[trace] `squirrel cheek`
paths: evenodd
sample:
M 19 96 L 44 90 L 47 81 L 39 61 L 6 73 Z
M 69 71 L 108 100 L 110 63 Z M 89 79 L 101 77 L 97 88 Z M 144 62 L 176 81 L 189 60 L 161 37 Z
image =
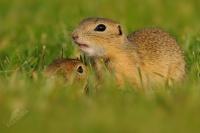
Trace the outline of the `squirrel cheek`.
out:
M 94 55 L 98 57 L 103 57 L 106 53 L 106 48 L 100 45 L 95 45 L 95 47 L 93 47 Z

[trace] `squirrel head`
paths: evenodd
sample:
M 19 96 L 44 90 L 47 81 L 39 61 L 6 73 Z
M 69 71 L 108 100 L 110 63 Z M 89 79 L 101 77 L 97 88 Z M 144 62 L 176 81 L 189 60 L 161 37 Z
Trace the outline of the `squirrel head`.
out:
M 125 41 L 126 36 L 124 35 L 122 27 L 116 22 L 112 20 L 104 18 L 89 18 L 82 20 L 76 29 L 73 31 L 72 36 L 73 41 L 77 44 L 78 44 L 78 48 L 86 54 L 91 57 L 102 57 L 108 54 L 109 50 L 113 50 L 113 48 L 120 47 L 122 46 L 120 45 L 124 44 L 123 41 Z
M 50 79 L 56 80 L 56 82 L 62 83 L 66 83 L 71 85 L 72 84 L 78 86 L 80 88 L 85 88 L 87 84 L 88 74 L 88 70 L 86 66 L 79 60 L 77 59 L 61 58 L 57 60 L 48 65 L 47 70 L 46 76 L 52 78 Z

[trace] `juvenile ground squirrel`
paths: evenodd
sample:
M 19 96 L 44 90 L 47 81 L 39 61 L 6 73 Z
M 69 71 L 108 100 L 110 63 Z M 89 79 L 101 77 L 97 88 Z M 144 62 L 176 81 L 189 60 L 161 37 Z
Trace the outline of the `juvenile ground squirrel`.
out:
M 48 65 L 47 70 L 47 76 L 57 80 L 61 80 L 61 82 L 68 83 L 74 87 L 75 87 L 80 90 L 81 88 L 83 92 L 84 92 L 86 88 L 88 76 L 88 72 L 87 68 L 80 60 L 76 59 L 61 58 L 57 60 Z
M 103 70 L 101 63 L 103 61 L 106 67 L 110 72 L 114 73 L 117 80 L 120 84 L 124 84 L 124 82 L 128 80 L 131 84 L 140 85 L 142 80 L 142 84 L 147 85 L 147 83 L 154 83 L 162 84 L 167 81 L 171 84 L 173 80 L 178 81 L 183 80 L 185 73 L 185 62 L 183 52 L 181 48 L 175 39 L 163 30 L 156 28 L 146 28 L 138 30 L 127 36 L 124 33 L 122 28 L 119 24 L 112 20 L 104 18 L 88 18 L 81 21 L 78 27 L 73 31 L 72 35 L 73 41 L 77 44 L 79 49 L 89 56 L 91 63 L 96 70 L 100 77 Z

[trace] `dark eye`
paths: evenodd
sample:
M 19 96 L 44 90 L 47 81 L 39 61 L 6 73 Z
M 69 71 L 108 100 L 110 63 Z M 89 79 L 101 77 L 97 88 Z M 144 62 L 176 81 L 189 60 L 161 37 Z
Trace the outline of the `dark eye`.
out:
M 77 70 L 79 73 L 83 73 L 83 69 L 82 66 L 79 66 Z
M 101 32 L 106 30 L 106 26 L 104 24 L 101 24 L 97 25 L 97 27 L 93 30 L 96 31 L 100 31 Z

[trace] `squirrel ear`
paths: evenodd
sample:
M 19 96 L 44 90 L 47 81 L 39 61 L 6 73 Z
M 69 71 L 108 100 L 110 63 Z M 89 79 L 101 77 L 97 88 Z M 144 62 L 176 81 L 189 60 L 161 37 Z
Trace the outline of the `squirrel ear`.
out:
M 119 36 L 120 35 L 122 35 L 123 34 L 122 29 L 120 25 L 118 25 Z

